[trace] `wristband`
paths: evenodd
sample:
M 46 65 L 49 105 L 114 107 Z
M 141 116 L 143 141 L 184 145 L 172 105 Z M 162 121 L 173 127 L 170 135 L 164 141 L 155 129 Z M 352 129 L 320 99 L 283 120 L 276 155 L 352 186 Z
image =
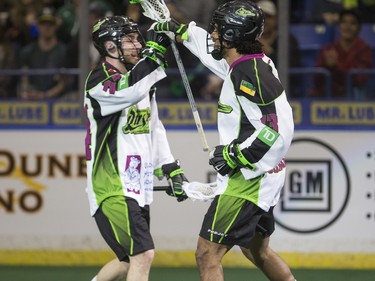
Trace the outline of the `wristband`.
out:
M 248 161 L 246 157 L 245 157 L 240 149 L 239 145 L 238 144 L 234 146 L 234 152 L 235 156 L 240 163 L 239 164 L 243 167 L 249 168 L 250 170 L 254 170 L 256 169 L 255 165 L 254 165 Z

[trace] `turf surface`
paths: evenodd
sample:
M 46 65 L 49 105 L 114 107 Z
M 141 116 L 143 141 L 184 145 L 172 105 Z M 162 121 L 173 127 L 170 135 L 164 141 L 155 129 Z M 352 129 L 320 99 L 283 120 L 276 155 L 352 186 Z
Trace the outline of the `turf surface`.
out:
M 48 266 L 44 267 L 40 266 L 0 266 L 0 280 L 3 281 L 90 281 L 99 269 L 99 267 L 64 267 Z M 303 281 L 375 281 L 375 270 L 328 270 L 294 269 L 293 271 L 297 279 Z M 154 267 L 151 271 L 150 281 L 199 281 L 198 273 L 196 268 L 172 268 Z M 261 272 L 255 269 L 235 268 L 224 268 L 225 280 L 230 281 L 266 281 L 267 279 L 263 276 Z

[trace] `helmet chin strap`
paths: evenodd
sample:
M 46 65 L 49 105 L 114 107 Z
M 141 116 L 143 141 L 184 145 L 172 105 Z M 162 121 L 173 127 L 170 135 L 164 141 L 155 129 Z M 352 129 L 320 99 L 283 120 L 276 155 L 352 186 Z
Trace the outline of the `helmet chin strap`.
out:
M 107 51 L 107 56 L 111 58 L 119 60 L 125 67 L 128 71 L 132 69 L 134 66 L 134 64 L 127 62 L 127 61 L 125 57 L 127 56 L 123 54 L 123 50 L 121 48 L 117 48 L 118 53 L 118 57 L 117 57 L 110 55 Z M 128 56 L 130 56 L 129 54 Z
M 223 59 L 223 50 L 221 46 L 219 49 L 215 49 L 211 52 L 211 56 L 216 60 L 221 61 L 219 60 Z
M 224 58 L 224 53 L 225 49 L 231 48 L 229 46 L 227 47 L 224 46 L 222 41 L 220 41 L 220 47 L 218 49 L 214 49 L 211 53 L 212 57 L 216 60 L 220 60 Z

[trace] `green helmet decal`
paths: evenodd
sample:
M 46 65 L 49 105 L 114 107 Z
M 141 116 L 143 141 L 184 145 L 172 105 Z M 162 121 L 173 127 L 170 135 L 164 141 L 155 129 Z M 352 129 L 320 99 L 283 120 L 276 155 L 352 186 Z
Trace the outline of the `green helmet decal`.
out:
M 245 9 L 246 8 L 241 7 L 240 9 L 236 10 L 235 14 L 236 14 L 242 17 L 251 16 L 256 16 L 256 14 L 250 11 Z

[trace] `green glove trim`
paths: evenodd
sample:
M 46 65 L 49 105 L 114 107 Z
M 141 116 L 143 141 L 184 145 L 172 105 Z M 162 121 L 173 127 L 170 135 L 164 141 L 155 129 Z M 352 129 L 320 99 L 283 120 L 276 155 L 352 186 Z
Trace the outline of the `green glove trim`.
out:
M 254 165 L 247 160 L 240 149 L 239 145 L 235 145 L 234 147 L 235 153 L 236 156 L 239 161 L 243 166 L 244 167 L 251 169 L 249 170 L 254 170 L 256 169 L 255 165 Z
M 223 152 L 223 157 L 227 163 L 228 165 L 231 169 L 235 169 L 237 166 L 236 162 L 235 162 L 229 154 L 228 148 L 230 147 L 227 144 L 223 149 L 222 154 Z
M 170 31 L 169 27 L 169 23 L 167 22 L 161 22 L 160 24 L 160 22 L 156 24 L 154 28 L 157 31 Z
M 173 171 L 169 174 L 170 179 L 171 178 L 175 176 L 180 174 L 184 174 L 184 173 L 183 169 L 179 168 L 181 169 L 177 169 Z
M 154 61 L 158 64 L 165 70 L 168 66 L 168 65 L 164 58 L 164 55 L 160 53 L 156 50 L 153 48 L 147 48 L 142 51 L 142 57 L 147 57 Z
M 163 178 L 164 175 L 162 169 L 160 168 L 156 169 L 154 171 L 154 176 L 158 177 L 159 178 Z
M 173 20 L 166 22 L 161 22 L 156 24 L 154 28 L 154 30 L 158 32 L 162 32 L 173 33 L 175 37 L 176 36 L 181 36 L 181 40 L 187 40 L 188 38 L 188 26 L 185 25 L 187 24 L 181 24 L 175 20 L 171 19 Z M 175 40 L 175 38 L 171 38 L 169 34 L 168 36 L 173 40 Z
M 188 38 L 188 29 L 186 25 L 185 24 L 181 24 L 179 28 L 177 29 L 176 34 L 177 34 L 181 36 L 181 40 L 187 40 Z
M 141 0 L 129 0 L 129 3 L 132 4 L 139 4 L 143 1 Z
M 164 46 L 162 46 L 157 43 L 153 41 L 148 41 L 146 44 L 146 46 L 154 49 L 158 51 L 163 54 L 165 54 L 167 50 Z

